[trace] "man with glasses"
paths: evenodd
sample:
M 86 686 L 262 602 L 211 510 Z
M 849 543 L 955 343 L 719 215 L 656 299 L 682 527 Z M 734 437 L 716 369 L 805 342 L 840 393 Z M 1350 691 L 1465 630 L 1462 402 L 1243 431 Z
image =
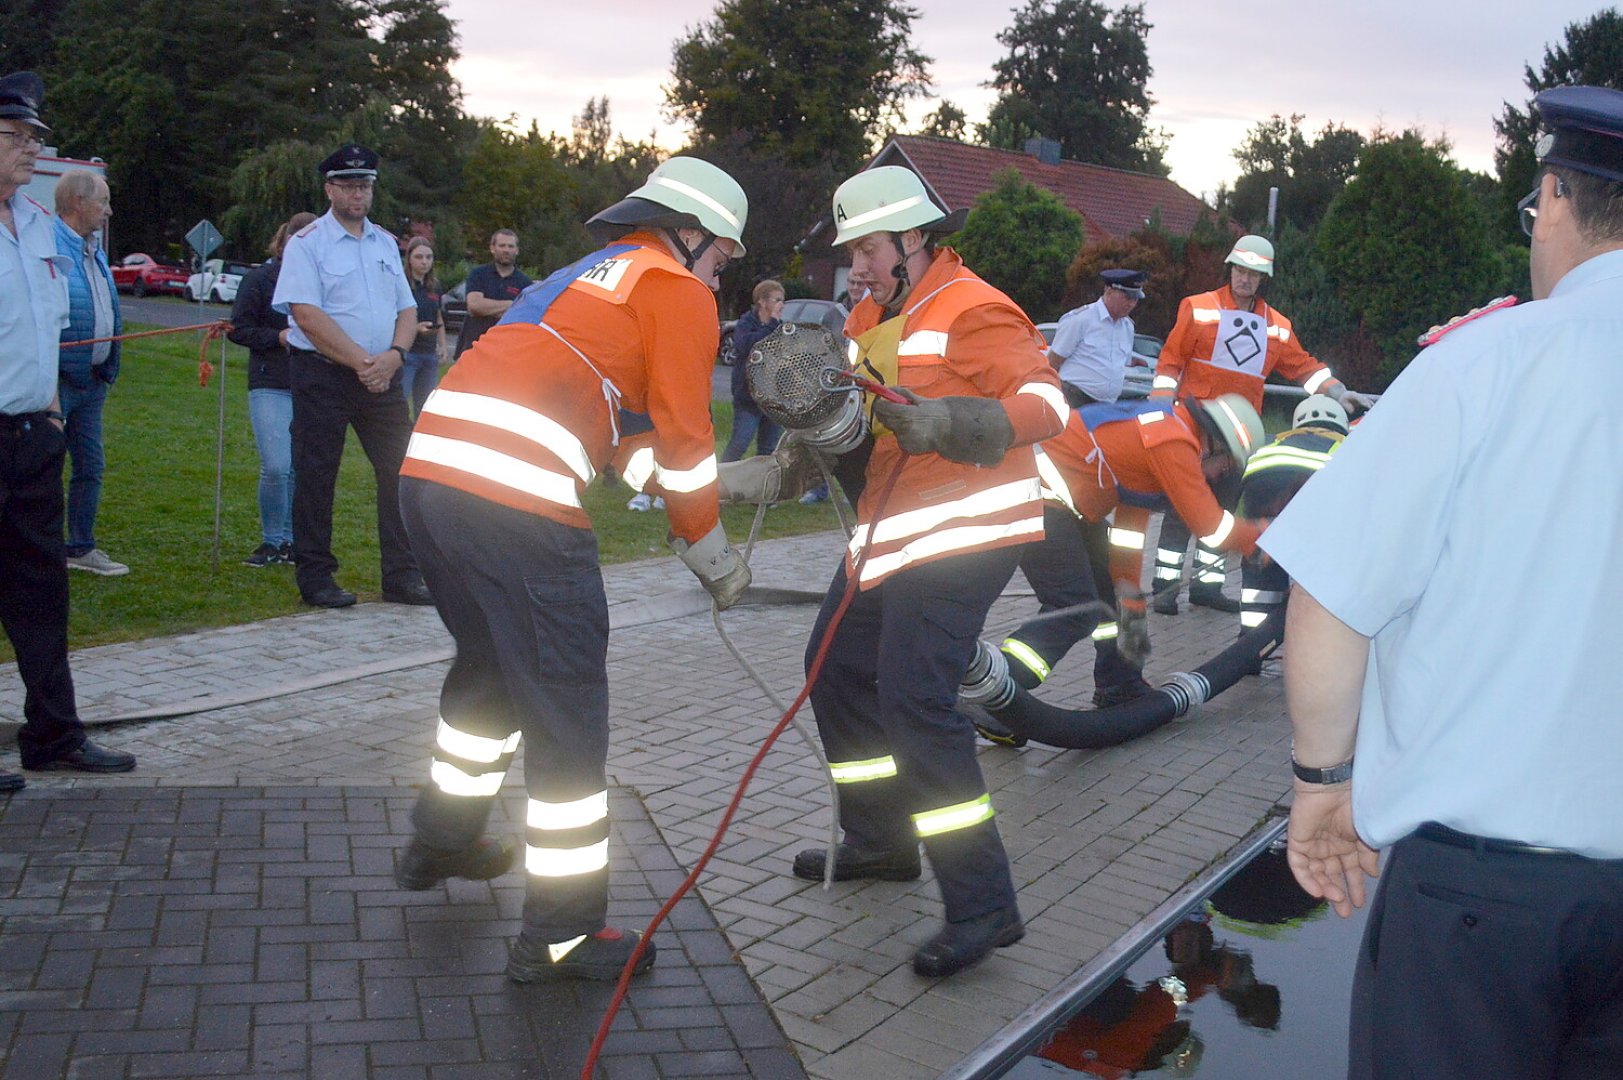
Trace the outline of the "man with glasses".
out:
M 293 398 L 292 445 L 295 483 L 293 525 L 297 584 L 305 603 L 331 609 L 353 605 L 357 596 L 336 583 L 338 563 L 331 550 L 333 498 L 347 430 L 352 425 L 375 471 L 383 600 L 424 606 L 432 602 L 409 547 L 398 509 L 398 475 L 412 427 L 399 382 L 406 351 L 417 335 L 417 309 L 394 236 L 368 220 L 378 168 L 378 156 L 366 147 L 347 144 L 319 165 L 331 210 L 287 242 L 272 306 L 289 317 L 290 381 Z
M 1617 656 L 1623 597 L 1623 562 L 1603 556 L 1623 550 L 1623 435 L 1615 419 L 1623 378 L 1623 92 L 1566 86 L 1539 93 L 1538 188 L 1527 201 L 1533 302 L 1463 322 L 1413 360 L 1364 422 L 1277 518 L 1260 543 L 1295 582 L 1287 617 L 1285 689 L 1294 730 L 1295 791 L 1286 852 L 1299 883 L 1346 915 L 1362 904 L 1381 849 L 1390 849 L 1356 963 L 1349 1076 L 1619 1077 L 1623 1051 L 1623 829 L 1615 792 L 1623 755 L 1618 719 L 1623 679 Z M 1572 566 L 1591 569 L 1579 587 Z
M 64 506 L 62 479 L 66 443 L 58 393 L 59 333 L 69 325 L 68 259 L 58 252 L 51 214 L 19 190 L 32 179 L 46 126 L 40 120 L 45 86 L 37 74 L 25 71 L 0 78 L 0 310 L 0 581 L 0 622 L 12 644 L 25 690 L 24 723 L 17 736 L 24 769 L 121 773 L 134 768 L 134 756 L 90 743 L 77 713 L 67 647 L 69 591 L 63 534 Z M 22 776 L 0 769 L 0 793 L 24 787 Z

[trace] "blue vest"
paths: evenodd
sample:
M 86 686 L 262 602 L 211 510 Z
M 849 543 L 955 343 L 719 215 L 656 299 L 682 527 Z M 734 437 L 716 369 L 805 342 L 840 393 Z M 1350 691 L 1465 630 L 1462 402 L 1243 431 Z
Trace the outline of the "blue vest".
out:
M 1140 416 L 1152 413 L 1161 413 L 1176 421 L 1172 402 L 1166 399 L 1144 399 L 1089 403 L 1074 410 L 1090 433 L 1107 424 L 1125 421 L 1137 421 Z M 1122 503 L 1154 512 L 1166 513 L 1174 509 L 1164 494 L 1143 492 L 1128 488 L 1118 481 L 1117 490 Z

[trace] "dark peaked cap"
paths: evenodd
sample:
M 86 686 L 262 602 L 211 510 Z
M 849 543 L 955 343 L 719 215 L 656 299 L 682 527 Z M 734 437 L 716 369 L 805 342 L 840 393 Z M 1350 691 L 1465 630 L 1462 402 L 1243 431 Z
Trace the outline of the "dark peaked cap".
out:
M 1538 140 L 1535 152 L 1541 164 L 1561 166 L 1614 181 L 1623 181 L 1623 92 L 1604 87 L 1572 86 L 1555 88 L 1539 93 L 1533 102 L 1545 133 Z

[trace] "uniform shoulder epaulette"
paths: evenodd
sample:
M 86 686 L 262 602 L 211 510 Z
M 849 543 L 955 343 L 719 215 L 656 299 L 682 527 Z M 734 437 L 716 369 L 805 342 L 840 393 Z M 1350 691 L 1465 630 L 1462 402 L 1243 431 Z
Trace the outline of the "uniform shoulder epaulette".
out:
M 1417 345 L 1421 348 L 1434 344 L 1446 335 L 1464 324 L 1494 312 L 1516 305 L 1519 299 L 1512 295 L 1494 299 L 1461 315 L 1455 317 L 1442 324 L 1433 326 L 1417 338 Z
M 317 228 L 320 219 L 318 217 L 317 221 L 312 222 L 295 235 L 301 238 L 310 235 Z
M 390 231 L 380 226 L 376 226 L 374 222 L 374 227 L 382 234 L 398 246 L 398 238 Z

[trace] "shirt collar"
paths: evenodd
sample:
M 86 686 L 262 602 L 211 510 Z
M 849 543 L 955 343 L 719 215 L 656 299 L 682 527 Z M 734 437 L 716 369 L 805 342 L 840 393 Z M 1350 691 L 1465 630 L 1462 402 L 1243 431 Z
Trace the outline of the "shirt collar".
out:
M 1623 250 L 1611 250 L 1592 257 L 1579 264 L 1562 277 L 1551 291 L 1551 297 L 1611 278 L 1623 277 Z

